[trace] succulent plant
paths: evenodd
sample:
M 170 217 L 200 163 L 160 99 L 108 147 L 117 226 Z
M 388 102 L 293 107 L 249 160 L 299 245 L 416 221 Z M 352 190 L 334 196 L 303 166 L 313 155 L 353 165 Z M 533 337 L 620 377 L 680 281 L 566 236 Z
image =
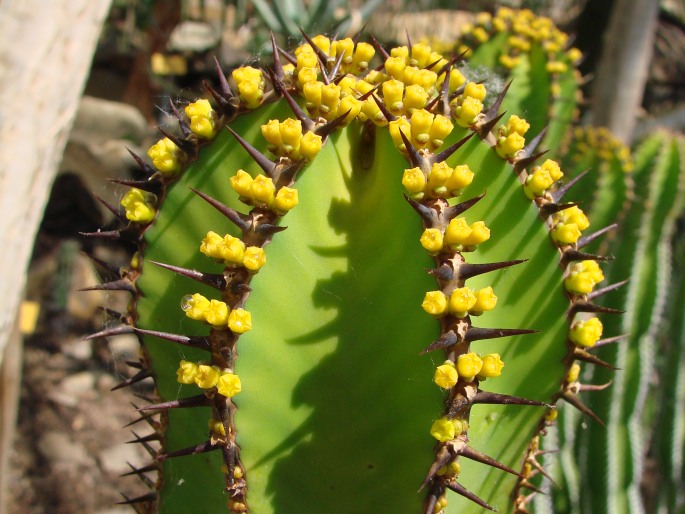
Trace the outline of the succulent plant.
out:
M 131 291 L 130 312 L 113 314 L 122 323 L 93 337 L 136 332 L 143 346 L 136 372 L 122 387 L 153 376 L 158 400 L 138 408 L 155 432 L 137 440 L 150 450 L 153 462 L 132 474 L 160 473 L 149 495 L 125 500 L 141 512 L 390 512 L 474 512 L 512 507 L 526 513 L 540 473 L 541 438 L 554 421 L 558 400 L 565 400 L 595 421 L 601 421 L 578 394 L 598 387 L 581 383 L 581 363 L 608 365 L 593 352 L 622 334 L 603 329 L 604 319 L 619 311 L 594 301 L 622 284 L 618 265 L 616 283 L 602 287 L 605 256 L 585 251 L 607 232 L 566 196 L 580 178 L 560 167 L 563 138 L 575 116 L 580 82 L 574 66 L 580 55 L 550 21 L 526 11 L 501 10 L 495 16 L 481 15 L 456 57 L 447 58 L 421 43 L 386 50 L 376 40 L 308 38 L 290 54 L 274 45 L 274 62 L 264 68 L 240 67 L 207 88 L 214 105 L 202 98 L 178 113 L 181 135 L 167 134 L 147 152 L 152 163 L 136 158 L 149 179 L 123 182 L 129 188 L 119 207 L 109 206 L 123 220 L 121 229 L 91 236 L 127 240 L 139 248 L 127 270 L 111 270 L 112 280 L 97 287 Z

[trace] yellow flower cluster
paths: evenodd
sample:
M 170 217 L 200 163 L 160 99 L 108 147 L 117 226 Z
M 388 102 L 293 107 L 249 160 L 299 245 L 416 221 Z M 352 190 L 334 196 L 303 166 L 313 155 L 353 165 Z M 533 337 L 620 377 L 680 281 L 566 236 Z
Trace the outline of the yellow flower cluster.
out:
M 125 215 L 128 220 L 140 223 L 148 223 L 152 221 L 156 215 L 156 211 L 154 206 L 156 202 L 156 196 L 151 193 L 135 188 L 131 188 L 122 199 L 120 204 L 125 210 Z
M 420 200 L 427 196 L 437 198 L 451 198 L 460 196 L 463 189 L 470 185 L 474 178 L 474 174 L 470 169 L 468 165 L 459 165 L 454 168 L 450 167 L 444 160 L 433 164 L 430 171 L 427 175 L 418 167 L 405 170 L 402 177 L 402 183 L 412 199 Z
M 481 380 L 500 376 L 504 365 L 499 354 L 495 353 L 486 355 L 481 357 L 475 353 L 472 352 L 458 356 L 456 364 L 448 359 L 441 365 L 437 367 L 434 376 L 434 383 L 444 389 L 449 389 L 455 386 L 460 377 L 465 381 L 470 382 L 476 377 Z
M 454 127 L 451 121 L 447 118 L 441 115 L 435 115 L 423 109 L 416 109 L 411 115 L 409 120 L 403 117 L 399 117 L 395 120 L 389 123 L 389 131 L 395 145 L 400 151 L 407 152 L 400 133 L 401 131 L 415 148 L 435 150 L 443 144 L 445 138 L 450 134 Z
M 246 204 L 270 208 L 278 214 L 283 215 L 295 207 L 298 203 L 299 199 L 297 190 L 286 186 L 281 187 L 277 192 L 272 179 L 261 174 L 254 178 L 243 170 L 238 170 L 235 176 L 230 178 L 231 187 L 239 194 L 242 201 Z
M 531 51 L 531 47 L 534 42 L 540 43 L 547 54 L 551 66 L 547 69 L 551 73 L 563 73 L 568 69 L 567 63 L 574 64 L 579 61 L 581 54 L 577 48 L 565 49 L 568 42 L 568 36 L 557 28 L 550 18 L 536 16 L 532 11 L 527 9 L 515 10 L 505 7 L 501 7 L 494 16 L 479 14 L 473 24 L 466 25 L 462 31 L 467 40 L 476 44 L 481 44 L 487 41 L 497 33 L 511 31 L 513 34 L 507 38 L 505 48 L 499 59 L 500 64 L 510 69 L 519 64 L 521 55 Z M 463 45 L 459 48 L 459 52 L 468 47 Z
M 231 74 L 236 84 L 238 95 L 242 103 L 249 109 L 255 109 L 261 105 L 264 95 L 266 84 L 262 71 L 258 69 L 248 66 L 235 69 Z
M 513 114 L 504 126 L 499 127 L 495 149 L 502 158 L 511 159 L 515 157 L 518 152 L 524 148 L 525 144 L 525 140 L 524 136 L 530 127 L 529 123 L 525 120 Z
M 575 244 L 583 233 L 581 232 L 589 227 L 589 220 L 582 210 L 577 205 L 558 212 L 552 216 L 553 222 L 553 227 L 550 233 L 554 242 L 562 245 Z
M 200 251 L 207 256 L 222 261 L 227 265 L 240 265 L 252 271 L 257 271 L 263 267 L 266 262 L 266 256 L 263 248 L 256 246 L 246 246 L 242 240 L 229 234 L 222 236 L 210 230 L 201 242 Z
M 569 271 L 568 275 L 564 280 L 564 284 L 567 291 L 574 294 L 582 295 L 591 293 L 595 286 L 605 278 L 599 265 L 595 260 L 585 260 L 584 261 L 572 263 L 569 267 Z
M 455 98 L 450 104 L 452 110 L 452 114 L 457 124 L 462 127 L 470 127 L 476 124 L 483 109 L 483 102 L 486 96 L 486 89 L 483 84 L 479 84 L 472 82 L 466 84 L 463 93 Z
M 186 316 L 194 320 L 206 322 L 216 329 L 221 329 L 227 326 L 233 333 L 242 334 L 252 329 L 252 321 L 250 312 L 241 308 L 229 309 L 227 303 L 217 300 L 210 300 L 198 293 L 191 295 L 187 295 L 182 299 L 181 308 L 185 312 Z
M 497 303 L 497 297 L 494 293 L 493 288 L 489 286 L 481 289 L 477 290 L 466 287 L 457 288 L 452 292 L 448 298 L 446 294 L 439 290 L 427 292 L 422 303 L 422 308 L 429 314 L 435 317 L 440 317 L 450 314 L 457 317 L 464 317 L 469 314 L 474 315 L 479 315 L 486 311 L 494 309 Z
M 634 170 L 634 162 L 629 148 L 612 134 L 607 128 L 586 126 L 587 127 L 576 127 L 573 132 L 573 138 L 572 143 L 574 146 L 570 153 L 576 162 L 586 158 L 589 154 L 595 154 L 600 160 L 599 172 L 606 172 L 608 167 L 615 163 L 617 163 L 621 170 L 626 173 Z
M 574 344 L 585 347 L 593 347 L 601 337 L 603 332 L 603 326 L 600 320 L 596 317 L 593 317 L 586 320 L 580 320 L 573 323 L 570 330 L 569 337 Z
M 190 120 L 190 127 L 192 132 L 205 139 L 211 139 L 216 134 L 216 113 L 212 108 L 208 100 L 202 99 L 185 106 L 185 112 Z
M 178 146 L 169 139 L 165 137 L 153 145 L 149 148 L 147 154 L 150 158 L 155 168 L 165 175 L 172 175 L 178 172 L 181 166 L 180 159 L 181 151 Z
M 441 442 L 447 442 L 454 439 L 458 436 L 465 430 L 464 424 L 465 423 L 458 419 L 449 419 L 446 417 L 442 417 L 433 423 L 430 430 L 430 434 L 436 439 Z
M 335 84 L 325 84 L 319 81 L 307 82 L 303 87 L 303 92 L 306 102 L 306 107 L 311 116 L 324 118 L 325 120 L 330 121 L 347 113 L 342 124 L 347 125 L 360 113 L 362 106 L 362 102 L 357 99 L 350 91 L 343 91 L 342 86 Z
M 436 254 L 442 251 L 473 251 L 477 245 L 487 241 L 490 237 L 490 231 L 485 225 L 483 221 L 478 221 L 469 225 L 464 217 L 461 217 L 451 220 L 444 232 L 435 228 L 431 228 L 425 229 L 420 239 L 421 244 L 430 254 Z
M 271 120 L 266 124 L 261 126 L 261 131 L 268 144 L 268 149 L 273 153 L 279 157 L 288 157 L 294 160 L 304 159 L 312 160 L 322 148 L 322 137 L 311 131 L 303 135 L 301 121 L 289 118 L 281 122 L 277 120 Z
M 531 199 L 538 197 L 543 196 L 552 185 L 563 177 L 563 173 L 560 168 L 557 162 L 549 159 L 547 159 L 542 165 L 533 167 L 524 184 L 524 191 L 527 197 Z
M 181 360 L 177 373 L 177 382 L 183 384 L 190 385 L 194 384 L 203 389 L 210 389 L 215 387 L 218 393 L 228 398 L 231 398 L 240 392 L 242 388 L 240 378 L 235 374 L 227 370 L 222 370 L 218 366 L 212 365 L 195 363 L 191 361 Z M 225 431 L 220 421 L 216 420 L 210 420 L 210 429 L 225 436 Z M 221 425 L 220 429 L 217 424 Z

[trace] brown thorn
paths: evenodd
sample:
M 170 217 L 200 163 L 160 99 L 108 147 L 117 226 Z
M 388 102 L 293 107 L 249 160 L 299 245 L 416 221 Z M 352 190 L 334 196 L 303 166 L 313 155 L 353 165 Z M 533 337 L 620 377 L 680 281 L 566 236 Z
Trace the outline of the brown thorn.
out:
M 570 247 L 564 251 L 560 260 L 560 264 L 562 268 L 567 266 L 570 262 L 586 260 L 605 261 L 614 260 L 613 256 L 604 256 L 592 254 L 581 252 L 571 247 Z
M 541 401 L 534 400 L 503 394 L 479 390 L 470 402 L 473 404 L 499 404 L 506 405 L 511 404 L 535 406 L 543 406 L 548 408 L 552 408 L 552 405 Z
M 131 464 L 128 461 L 127 464 L 132 470 L 131 472 L 125 474 L 119 475 L 123 477 L 135 475 L 150 489 L 154 489 L 155 483 L 142 471 Z M 158 471 L 158 466 L 154 466 L 148 471 Z
M 324 140 L 333 132 L 340 126 L 341 126 L 351 111 L 351 108 L 344 113 L 330 121 L 318 127 L 314 130 L 315 134 L 321 136 Z
M 484 120 L 478 127 L 477 131 L 483 140 L 492 132 L 492 130 L 501 119 L 503 118 L 506 113 L 504 112 L 497 115 L 490 119 L 486 118 Z
M 131 149 L 127 147 L 126 149 L 133 158 L 143 173 L 149 176 L 153 175 L 158 172 L 153 166 L 148 163 Z
M 223 274 L 210 274 L 171 265 L 151 260 L 150 262 L 158 266 L 183 276 L 187 277 L 216 289 L 222 291 L 226 288 L 228 284 Z
M 122 381 L 118 384 L 111 388 L 111 392 L 112 391 L 118 390 L 135 384 L 148 378 L 152 377 L 152 372 L 147 369 L 143 369 L 131 377 Z
M 588 174 L 590 170 L 586 169 L 577 175 L 572 179 L 562 185 L 555 190 L 551 194 L 554 202 L 557 203 L 563 198 L 568 191 Z
M 143 406 L 138 408 L 138 412 L 142 412 L 154 410 L 161 410 L 179 408 L 186 408 L 203 407 L 211 405 L 211 400 L 203 394 L 200 394 L 195 396 L 183 398 L 155 404 Z
M 479 340 L 498 338 L 505 337 L 538 333 L 540 331 L 525 329 L 505 329 L 483 328 L 473 327 L 472 325 L 465 334 L 464 341 L 467 342 L 471 342 Z
M 566 402 L 572 405 L 581 412 L 595 420 L 599 424 L 606 428 L 606 426 L 602 420 L 586 405 L 574 394 L 566 390 L 561 396 Z
M 529 143 L 525 146 L 519 155 L 524 159 L 532 156 L 537 149 L 540 144 L 545 136 L 548 130 L 549 126 L 545 126 L 536 136 L 531 139 Z
M 106 180 L 110 181 L 109 182 L 129 187 L 140 189 L 158 195 L 160 194 L 163 188 L 163 184 L 155 178 L 151 178 L 146 180 L 133 180 L 110 178 Z
M 315 123 L 300 106 L 290 93 L 284 84 L 275 74 L 270 68 L 266 68 L 269 73 L 274 86 L 287 102 L 296 118 L 301 122 L 303 128 L 303 132 L 308 132 L 313 130 L 315 126 Z
M 169 102 L 173 115 L 177 118 L 179 125 L 183 138 L 187 138 L 191 133 L 190 127 L 184 118 L 179 111 L 174 101 L 170 100 Z
M 446 221 L 450 221 L 472 207 L 482 199 L 486 194 L 486 192 L 484 192 L 479 195 L 475 197 L 446 208 L 443 213 L 443 217 Z
M 370 36 L 373 45 L 376 49 L 381 55 L 383 59 L 383 61 L 387 60 L 390 56 L 390 55 L 387 51 L 381 44 L 373 35 L 374 34 L 370 34 Z
M 498 512 L 495 508 L 486 503 L 486 502 L 454 480 L 446 484 L 447 488 L 460 495 L 470 500 L 485 509 L 495 512 Z
M 424 349 L 419 353 L 422 355 L 438 349 L 446 348 L 455 344 L 458 342 L 458 336 L 452 329 L 444 334 L 442 334 L 439 338 Z
M 407 201 L 411 206 L 419 215 L 422 219 L 425 226 L 430 227 L 434 226 L 437 222 L 437 214 L 435 210 L 422 204 L 422 203 L 415 201 L 405 194 L 404 196 Z
M 191 140 L 180 138 L 172 134 L 161 128 L 159 128 L 160 133 L 164 136 L 172 141 L 177 147 L 186 154 L 192 159 L 197 155 L 198 147 L 197 143 Z
M 442 264 L 439 268 L 426 270 L 428 273 L 433 276 L 438 280 L 443 281 L 448 281 L 453 279 L 454 275 L 454 270 L 451 266 L 447 264 Z
M 276 164 L 255 148 L 227 125 L 227 130 L 235 137 L 238 142 L 247 152 L 265 173 L 268 177 L 273 178 L 276 168 Z
M 206 351 L 210 351 L 210 344 L 206 337 L 202 336 L 187 336 L 157 331 L 147 330 L 133 327 L 133 331 L 140 334 L 152 336 L 172 342 Z
M 431 157 L 429 162 L 432 164 L 444 161 L 448 158 L 476 134 L 475 132 L 472 132 L 447 148 Z
M 530 459 L 530 460 L 535 468 L 557 488 L 559 487 L 559 485 L 552 477 L 537 460 L 533 459 Z
M 427 496 L 424 502 L 424 508 L 425 506 L 424 514 L 435 514 L 435 508 L 437 504 L 438 497 L 442 494 L 442 489 L 436 485 Z
M 147 442 L 161 441 L 163 439 L 159 433 L 154 432 L 142 437 L 136 435 L 134 440 L 126 441 L 125 445 L 126 444 L 141 444 Z
M 122 325 L 113 327 L 101 330 L 101 331 L 88 335 L 83 340 L 92 340 L 98 338 L 110 337 L 125 334 L 129 334 L 133 333 L 133 327 L 126 325 Z
M 122 278 L 120 279 L 79 289 L 78 291 L 126 291 L 134 294 L 136 290 L 133 283 L 127 278 Z
M 614 223 L 595 232 L 587 235 L 588 236 L 583 236 L 577 241 L 576 246 L 579 249 L 583 248 L 599 237 L 610 231 L 615 230 L 618 226 L 618 224 Z
M 405 146 L 411 165 L 417 167 L 421 167 L 421 165 L 425 160 L 425 158 L 419 154 L 418 150 L 412 145 L 411 141 L 407 137 L 402 129 L 400 128 L 399 132 L 402 140 Z
M 510 80 L 499 94 L 492 105 L 485 114 L 487 120 L 492 120 L 495 116 L 499 110 L 504 99 L 513 81 L 514 80 Z
M 458 454 L 464 457 L 501 470 L 519 477 L 522 478 L 524 476 L 493 458 L 469 446 L 463 446 L 458 452 Z
M 528 167 L 549 152 L 548 150 L 544 150 L 528 157 L 519 157 L 514 164 L 514 171 L 518 174 L 524 169 Z
M 610 370 L 618 370 L 621 368 L 617 368 L 605 361 L 594 355 L 589 353 L 585 350 L 575 346 L 572 354 L 574 358 L 579 360 L 600 366 Z
M 106 261 L 101 259 L 90 253 L 82 252 L 85 255 L 94 263 L 96 270 L 103 272 L 98 274 L 107 282 L 121 278 L 121 268 L 113 266 L 112 264 Z M 116 312 L 115 318 L 120 319 L 121 313 Z
M 127 237 L 127 234 L 119 230 L 103 231 L 98 230 L 97 232 L 79 232 L 79 235 L 90 238 L 102 239 L 119 240 L 123 240 L 132 239 L 131 237 Z
M 630 337 L 630 334 L 622 334 L 622 335 L 601 339 L 597 341 L 593 347 L 594 348 L 600 347 L 603 346 L 624 340 Z
M 171 458 L 193 455 L 214 451 L 220 449 L 222 445 L 218 444 L 213 444 L 211 440 L 206 442 L 171 452 L 159 455 L 155 458 L 161 462 Z
M 539 210 L 541 218 L 545 219 L 554 214 L 567 209 L 577 206 L 578 204 L 574 202 L 570 202 L 561 204 L 555 203 L 547 203 L 541 206 Z
M 392 114 L 387 108 L 385 104 L 373 93 L 371 96 L 388 122 L 394 121 L 398 118 Z
M 158 456 L 159 452 L 148 443 L 145 441 L 141 441 L 140 443 L 141 445 L 148 453 L 152 458 L 156 458 Z M 140 437 L 133 430 L 132 432 L 135 437 Z
M 431 466 L 418 491 L 419 492 L 433 480 L 437 474 L 438 470 L 448 462 L 452 457 L 447 447 L 443 446 L 440 450 L 436 456 L 434 461 Z
M 273 58 L 274 62 L 274 74 L 281 82 L 284 78 L 284 73 L 278 50 L 278 48 L 273 31 L 270 31 L 270 39 L 272 47 Z
M 130 498 L 126 495 L 122 493 L 121 494 L 125 499 L 125 501 L 117 502 L 116 505 L 129 505 L 135 509 L 135 505 L 141 503 L 150 502 L 154 502 L 157 498 L 157 494 L 153 492 L 134 498 Z M 137 508 L 135 512 L 139 512 Z
M 493 271 L 517 265 L 527 261 L 527 259 L 521 260 L 514 260 L 501 262 L 481 264 L 462 263 L 457 269 L 457 274 L 460 280 L 466 280 L 473 277 Z
M 582 392 L 586 391 L 591 392 L 601 391 L 606 389 L 612 384 L 612 380 L 608 382 L 600 385 L 590 384 L 580 384 L 578 388 L 578 392 Z
M 128 220 L 126 219 L 125 215 L 123 215 L 121 210 L 108 202 L 95 193 L 92 193 L 93 197 L 99 202 L 108 210 L 122 223 L 127 224 Z
M 137 468 L 131 464 L 127 462 L 127 463 L 131 469 L 131 471 L 122 474 L 119 476 L 123 477 L 135 475 L 139 475 L 145 473 L 153 471 L 159 471 L 159 464 L 157 463 L 150 464 L 141 468 Z
M 623 314 L 626 312 L 624 310 L 616 309 L 608 307 L 598 305 L 588 302 L 573 302 L 569 308 L 568 315 L 570 318 L 581 312 L 595 313 L 614 314 Z
M 317 56 L 322 63 L 327 63 L 330 56 L 325 53 L 322 49 L 318 47 L 310 37 L 306 34 L 304 30 L 300 27 L 299 29 L 301 33 L 314 52 L 318 55 Z
M 193 188 L 189 188 L 195 193 L 226 217 L 244 233 L 250 231 L 250 225 L 249 218 L 208 195 L 200 191 Z

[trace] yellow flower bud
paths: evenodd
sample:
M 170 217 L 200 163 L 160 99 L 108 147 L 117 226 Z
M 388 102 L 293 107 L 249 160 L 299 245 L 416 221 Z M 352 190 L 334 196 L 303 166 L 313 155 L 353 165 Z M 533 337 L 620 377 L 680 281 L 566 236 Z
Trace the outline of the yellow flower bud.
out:
M 478 115 L 482 112 L 483 106 L 482 102 L 475 98 L 468 96 L 461 95 L 463 96 L 456 99 L 463 98 L 463 102 L 454 109 L 455 119 L 457 124 L 462 127 L 469 127 L 474 124 L 477 120 Z
M 375 54 L 375 50 L 373 46 L 365 42 L 358 42 L 356 45 L 351 66 L 353 72 L 362 72 L 368 69 L 369 63 Z
M 449 88 L 450 94 L 463 85 L 466 81 L 466 79 L 462 73 L 458 69 L 454 68 L 450 71 Z
M 555 160 L 548 159 L 539 167 L 546 171 L 552 179 L 555 182 L 561 179 L 564 175 L 560 168 L 559 164 Z
M 272 179 L 260 174 L 251 183 L 249 197 L 256 202 L 266 205 L 270 205 L 273 201 L 275 196 L 275 187 Z
M 497 303 L 497 297 L 494 293 L 492 287 L 488 286 L 475 292 L 476 300 L 475 305 L 469 310 L 473 313 L 480 313 L 494 309 Z
M 421 245 L 430 253 L 437 253 L 441 251 L 443 244 L 443 236 L 439 229 L 429 228 L 425 229 L 420 239 Z
M 363 103 L 361 102 L 349 94 L 348 96 L 342 97 L 335 117 L 339 117 L 346 113 L 348 115 L 342 120 L 342 125 L 346 125 L 359 115 Z M 307 133 L 303 138 L 302 146 L 304 146 L 304 139 L 307 138 Z M 301 152 L 304 154 L 304 148 L 301 148 Z
M 525 138 L 516 132 L 514 132 L 505 137 L 498 138 L 496 145 L 496 150 L 499 155 L 504 158 L 511 158 L 519 151 L 523 149 L 525 145 Z
M 224 436 L 226 435 L 225 428 L 221 420 L 210 418 L 208 422 L 208 426 L 209 430 L 215 434 L 219 435 Z
M 571 327 L 569 336 L 572 342 L 580 346 L 589 347 L 593 347 L 602 336 L 603 328 L 602 324 L 598 318 L 594 317 L 584 321 L 576 321 Z
M 531 125 L 525 120 L 513 114 L 509 119 L 506 125 L 507 134 L 517 133 L 522 136 L 527 132 Z
M 474 246 L 482 243 L 486 241 L 490 238 L 490 231 L 485 225 L 483 221 L 477 221 L 470 226 L 472 232 L 463 240 L 462 244 L 465 246 Z
M 276 212 L 285 214 L 298 204 L 298 191 L 295 189 L 283 186 L 276 194 L 272 207 Z
M 441 291 L 437 290 L 438 291 L 431 291 L 427 292 L 421 305 L 424 311 L 433 316 L 438 317 L 442 316 L 447 312 L 448 300 L 445 294 Z
M 248 109 L 254 109 L 261 105 L 264 93 L 265 83 L 262 71 L 248 66 L 239 68 L 232 72 L 232 76 L 236 83 L 240 99 Z
M 581 368 L 579 364 L 578 363 L 574 363 L 569 369 L 566 376 L 566 380 L 568 383 L 572 383 L 577 381 L 578 380 Z
M 321 86 L 321 100 L 320 111 L 322 116 L 329 121 L 332 120 L 337 112 L 340 101 L 341 90 L 340 86 L 333 84 L 329 84 Z
M 411 140 L 415 147 L 420 148 L 425 148 L 431 139 L 430 135 L 430 131 L 434 118 L 434 114 L 422 109 L 420 110 L 416 110 L 412 113 L 410 122 L 411 130 Z
M 318 81 L 318 68 L 302 68 L 297 71 L 297 80 L 299 88 L 303 88 L 305 84 L 312 82 Z
M 147 153 L 151 159 L 154 167 L 164 174 L 173 174 L 179 171 L 181 166 L 179 158 L 181 151 L 179 147 L 168 138 L 165 137 L 150 147 Z
M 201 364 L 198 367 L 198 371 L 195 377 L 195 382 L 197 386 L 204 389 L 208 389 L 213 387 L 216 385 L 220 375 L 220 370 L 217 366 L 213 366 Z
M 299 153 L 304 157 L 309 160 L 313 160 L 322 148 L 322 138 L 318 135 L 311 131 L 303 136 L 300 141 Z
M 178 383 L 190 385 L 195 383 L 195 378 L 198 372 L 199 367 L 196 363 L 184 360 L 181 360 L 179 367 L 177 371 L 177 381 Z
M 524 185 L 524 190 L 529 199 L 541 196 L 544 194 L 547 189 L 551 187 L 554 182 L 548 172 L 541 168 L 536 168 L 527 178 Z
M 435 384 L 444 389 L 451 389 L 457 382 L 459 377 L 454 363 L 450 361 L 445 361 L 445 363 L 437 367 L 434 376 L 434 380 Z
M 552 230 L 550 234 L 554 242 L 564 245 L 576 243 L 581 236 L 581 232 L 576 224 L 570 224 L 558 223 Z
M 388 75 L 397 80 L 402 80 L 404 72 L 406 66 L 405 59 L 400 57 L 390 57 L 385 61 L 384 68 Z
M 501 375 L 504 364 L 501 359 L 499 353 L 494 353 L 486 355 L 482 358 L 482 367 L 478 375 L 479 378 L 493 378 L 498 377 Z
M 473 291 L 467 287 L 462 287 L 454 290 L 450 296 L 449 305 L 449 312 L 457 317 L 465 317 L 468 313 L 468 311 L 472 309 L 476 302 L 476 297 Z
M 406 151 L 405 145 L 400 134 L 401 131 L 409 139 L 411 139 L 411 124 L 406 118 L 402 117 L 398 117 L 396 120 L 392 121 L 388 124 L 389 131 L 394 144 L 401 151 Z
M 454 194 L 458 193 L 472 183 L 474 177 L 474 173 L 470 169 L 468 165 L 465 164 L 456 166 L 447 181 L 446 186 L 451 193 Z
M 429 132 L 431 142 L 431 146 L 435 149 L 442 145 L 445 138 L 450 134 L 454 127 L 453 123 L 447 118 L 439 114 L 435 116 Z
M 420 67 L 424 67 L 432 63 L 428 61 L 432 51 L 431 46 L 421 43 L 416 43 L 412 45 L 411 52 L 411 56 L 410 65 Z
M 331 55 L 338 58 L 343 54 L 343 64 L 350 64 L 352 61 L 354 50 L 354 41 L 350 38 L 345 38 L 345 39 L 334 41 L 332 45 L 331 51 Z
M 186 106 L 185 111 L 191 122 L 190 127 L 192 132 L 203 138 L 208 139 L 212 138 L 215 134 L 215 115 L 208 100 L 202 99 Z
M 316 68 L 318 65 L 318 60 L 317 55 L 310 46 L 309 51 L 304 51 L 300 52 L 296 55 L 297 65 L 297 69 L 300 70 L 306 68 Z
M 486 87 L 482 84 L 478 84 L 473 82 L 469 82 L 465 87 L 464 92 L 464 96 L 473 98 L 478 100 L 482 102 L 486 96 Z
M 455 427 L 451 420 L 447 419 L 446 417 L 442 417 L 433 423 L 430 430 L 430 434 L 436 439 L 441 442 L 446 442 L 451 440 L 455 438 Z
M 404 84 L 403 82 L 393 79 L 382 83 L 382 89 L 384 102 L 390 112 L 396 115 L 401 114 L 404 107 L 403 104 Z
M 186 316 L 194 320 L 201 321 L 205 321 L 205 315 L 210 305 L 210 301 L 199 293 L 196 293 L 192 295 L 187 295 L 182 299 L 181 306 L 182 310 L 186 313 Z
M 248 269 L 252 271 L 257 271 L 266 264 L 266 257 L 265 253 L 263 249 L 255 246 L 251 246 L 246 248 L 243 260 L 243 265 Z
M 403 185 L 409 193 L 414 194 L 423 192 L 426 185 L 426 177 L 419 167 L 405 170 L 402 177 L 402 183 Z
M 228 320 L 229 312 L 227 304 L 221 301 L 212 299 L 208 308 L 205 313 L 205 320 L 215 328 L 226 326 Z
M 484 363 L 477 354 L 471 352 L 459 356 L 456 365 L 459 376 L 463 379 L 468 382 L 472 381 L 480 372 Z
M 202 241 L 200 247 L 200 251 L 205 255 L 212 258 L 219 259 L 223 259 L 222 254 L 222 247 L 224 239 L 218 234 L 210 230 Z
M 417 109 L 423 109 L 428 101 L 428 94 L 425 89 L 418 85 L 410 85 L 405 88 L 404 100 L 403 104 L 405 112 L 410 115 Z
M 463 245 L 463 242 L 472 234 L 472 230 L 464 217 L 459 217 L 451 220 L 445 232 L 444 239 L 444 244 L 451 245 Z
M 252 324 L 251 313 L 241 308 L 237 308 L 232 310 L 228 316 L 227 323 L 230 330 L 235 333 L 242 334 L 252 329 Z
M 558 412 L 556 408 L 551 408 L 546 412 L 545 416 L 545 420 L 550 423 L 556 420 L 558 416 Z
M 280 132 L 280 122 L 277 120 L 269 120 L 267 124 L 261 126 L 261 132 L 263 136 L 266 140 L 270 147 L 279 148 L 282 144 L 282 140 Z M 271 150 L 275 153 L 277 151 Z
M 125 210 L 125 215 L 128 220 L 140 223 L 148 223 L 152 221 L 156 214 L 154 207 L 156 200 L 156 196 L 148 192 L 132 187 L 122 199 L 120 204 Z
M 230 398 L 241 392 L 242 387 L 240 379 L 235 373 L 223 372 L 218 379 L 216 385 L 218 393 L 228 398 Z
M 222 259 L 228 263 L 238 264 L 242 263 L 245 250 L 245 245 L 243 241 L 236 237 L 226 234 L 223 239 L 223 242 L 220 249 L 220 255 Z
M 249 198 L 251 187 L 253 180 L 250 174 L 241 169 L 232 177 L 230 177 L 230 182 L 231 186 L 237 194 L 238 193 L 241 197 L 247 197 Z
M 440 196 L 445 196 L 447 192 L 446 184 L 448 180 L 453 172 L 453 169 L 444 161 L 433 163 L 431 171 L 428 177 L 427 189 Z M 442 189 L 444 194 L 440 194 Z

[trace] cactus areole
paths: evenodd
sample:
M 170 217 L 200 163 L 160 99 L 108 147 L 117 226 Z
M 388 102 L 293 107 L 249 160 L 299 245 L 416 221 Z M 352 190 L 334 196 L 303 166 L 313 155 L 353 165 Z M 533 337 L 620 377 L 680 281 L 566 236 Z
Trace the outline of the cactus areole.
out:
M 152 492 L 124 501 L 141 512 L 370 513 L 434 513 L 510 509 L 525 513 L 538 469 L 539 438 L 556 415 L 555 402 L 563 398 L 593 417 L 579 398 L 579 361 L 598 363 L 590 350 L 602 342 L 601 308 L 592 303 L 594 286 L 603 280 L 600 256 L 582 252 L 582 247 L 604 231 L 584 235 L 591 222 L 578 206 L 561 200 L 574 181 L 563 183 L 564 172 L 541 145 L 558 146 L 560 108 L 554 100 L 575 100 L 577 81 L 572 64 L 580 57 L 548 20 L 504 9 L 494 17 L 480 16 L 470 35 L 484 45 L 469 58 L 512 69 L 513 84 L 477 79 L 463 54 L 449 59 L 420 42 L 386 51 L 379 43 L 315 36 L 289 53 L 273 44 L 273 62 L 263 68 L 244 66 L 225 76 L 217 63 L 218 81 L 208 97 L 177 110 L 182 135 L 167 134 L 147 151 L 151 162 L 136 158 L 149 179 L 129 182 L 118 211 L 123 228 L 91 235 L 133 241 L 139 248 L 129 268 L 99 288 L 130 290 L 133 300 L 120 325 L 95 335 L 138 334 L 143 350 L 137 373 L 122 386 L 153 376 L 160 402 L 139 407 L 156 432 L 139 440 L 152 454 L 153 463 L 135 473 L 160 472 Z M 544 96 L 541 109 L 529 101 Z M 497 60 L 494 48 L 506 48 Z

